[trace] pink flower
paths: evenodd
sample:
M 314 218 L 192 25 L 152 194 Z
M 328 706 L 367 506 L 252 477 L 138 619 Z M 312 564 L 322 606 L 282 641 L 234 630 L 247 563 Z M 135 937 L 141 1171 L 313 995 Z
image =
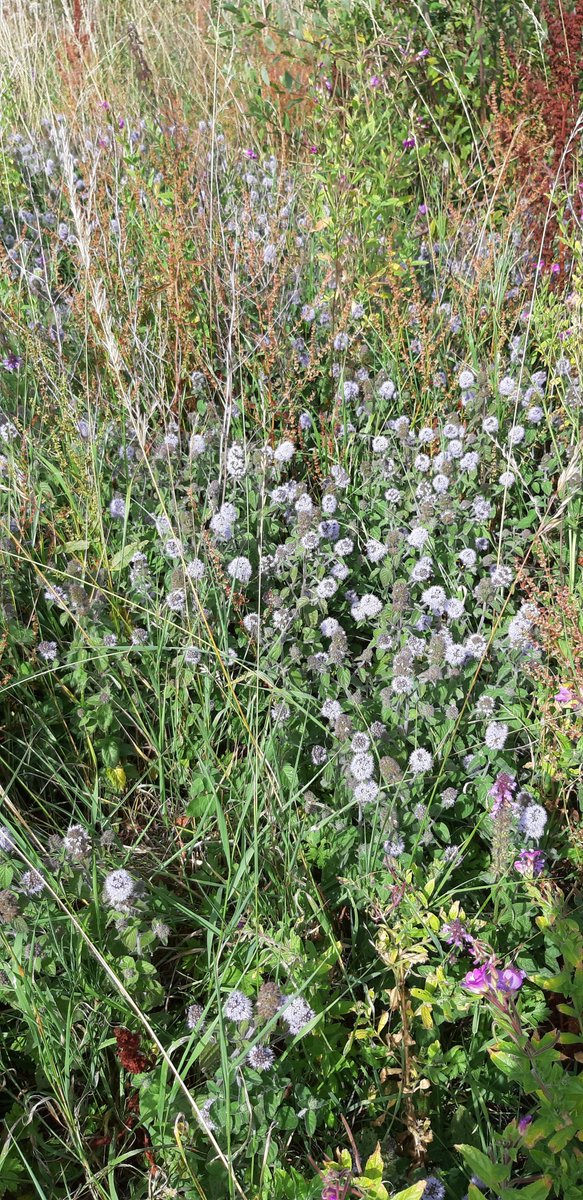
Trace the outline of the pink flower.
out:
M 575 698 L 570 689 L 563 685 L 555 695 L 554 698 L 557 703 L 562 704 L 571 704 Z
M 490 964 L 486 964 L 483 966 L 475 969 L 466 974 L 463 983 L 464 988 L 475 994 L 483 994 L 491 990 L 491 982 L 490 982 L 492 971 Z
M 556 274 L 560 273 L 561 268 L 559 263 L 552 263 L 550 267 L 550 273 L 552 274 Z

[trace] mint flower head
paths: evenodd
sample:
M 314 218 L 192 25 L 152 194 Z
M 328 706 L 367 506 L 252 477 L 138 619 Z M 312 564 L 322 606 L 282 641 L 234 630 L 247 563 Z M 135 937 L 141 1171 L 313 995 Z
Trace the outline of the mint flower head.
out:
M 256 1070 L 260 1072 L 269 1070 L 272 1066 L 275 1060 L 275 1056 L 273 1050 L 269 1047 L 257 1045 L 251 1048 L 248 1053 L 247 1058 L 250 1065 Z
M 234 990 L 228 997 L 223 1008 L 223 1014 L 225 1018 L 238 1024 L 246 1021 L 251 1020 L 253 1012 L 252 1004 L 249 998 L 245 994 L 238 990 Z
M 109 907 L 118 911 L 127 911 L 128 902 L 135 896 L 137 889 L 136 882 L 127 870 L 121 868 L 109 872 L 104 881 L 103 890 L 103 899 Z
M 301 996 L 297 996 L 288 1002 L 287 997 L 283 998 L 284 1006 L 282 1013 L 282 1017 L 287 1026 L 290 1033 L 294 1036 L 302 1032 L 306 1026 L 316 1015 L 314 1011 L 310 1006 Z
M 423 1200 L 444 1200 L 445 1194 L 445 1185 L 434 1175 L 426 1177 L 425 1182 L 425 1189 L 423 1195 Z

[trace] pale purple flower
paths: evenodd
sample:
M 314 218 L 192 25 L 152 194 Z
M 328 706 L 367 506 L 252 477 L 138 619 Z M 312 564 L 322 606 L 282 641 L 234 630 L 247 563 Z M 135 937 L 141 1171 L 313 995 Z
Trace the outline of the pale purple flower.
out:
M 493 798 L 494 802 L 491 812 L 493 817 L 497 816 L 501 808 L 510 804 L 515 804 L 514 797 L 516 789 L 516 782 L 513 778 L 505 772 L 501 772 L 490 790 L 489 795 Z
M 422 774 L 432 769 L 433 762 L 433 757 L 428 751 L 422 748 L 418 748 L 411 753 L 408 764 L 411 771 L 414 775 Z
M 111 501 L 109 507 L 110 515 L 116 519 L 124 519 L 126 514 L 126 505 L 124 499 L 120 497 L 114 497 Z
M 9 352 L 7 356 L 2 360 L 1 364 L 4 369 L 9 372 L 16 372 L 22 364 L 23 359 L 13 352 Z
M 283 1021 L 287 1024 L 289 1032 L 294 1036 L 302 1032 L 306 1026 L 316 1015 L 314 1011 L 302 997 L 298 996 L 289 1001 L 287 997 L 283 997 L 283 1009 L 281 1014 Z
M 425 1179 L 425 1191 L 424 1189 L 422 1200 L 444 1200 L 445 1194 L 445 1185 L 435 1176 L 431 1175 Z
M 547 821 L 547 813 L 543 806 L 536 804 L 529 804 L 522 812 L 520 819 L 520 829 L 526 837 L 534 841 L 538 841 L 542 837 Z
M 167 607 L 173 612 L 181 612 L 185 606 L 186 600 L 186 595 L 184 590 L 179 588 L 172 591 L 166 596 L 165 602 Z
M 358 621 L 376 617 L 382 611 L 382 603 L 374 594 L 366 594 L 359 599 L 353 602 L 351 606 L 351 612 L 354 619 Z
M 204 1027 L 204 1010 L 201 1005 L 194 1003 L 188 1007 L 186 1015 L 186 1022 L 188 1029 L 192 1031 L 197 1030 L 201 1033 Z
M 46 662 L 55 661 L 57 654 L 57 643 L 50 641 L 40 641 L 37 646 L 37 652 Z
M 234 581 L 239 582 L 245 585 L 250 581 L 252 574 L 252 567 L 250 561 L 244 556 L 239 556 L 232 560 L 227 567 L 227 572 Z
M 9 855 L 14 849 L 14 843 L 11 834 L 5 826 L 0 826 L 0 851 Z
M 136 892 L 136 882 L 127 870 L 121 868 L 109 872 L 104 881 L 103 890 L 103 897 L 106 903 L 112 908 L 123 911 L 132 897 Z
M 488 724 L 485 733 L 485 743 L 487 748 L 491 750 L 500 750 L 504 748 L 508 737 L 509 731 L 508 725 L 502 722 L 492 722 Z
M 275 1056 L 273 1051 L 270 1047 L 256 1045 L 252 1047 L 248 1052 L 247 1059 L 250 1065 L 256 1070 L 260 1072 L 267 1071 L 272 1067 L 275 1060 Z
M 223 1014 L 225 1018 L 236 1023 L 241 1023 L 252 1019 L 253 1009 L 250 999 L 238 990 L 233 990 L 227 999 L 223 1007 Z
M 534 878 L 541 874 L 544 869 L 545 863 L 545 856 L 540 850 L 532 850 L 524 849 L 520 851 L 518 858 L 514 862 L 514 867 L 517 872 L 528 878 Z
M 350 768 L 352 776 L 357 782 L 361 782 L 371 777 L 374 772 L 374 760 L 373 755 L 367 752 L 362 752 L 354 755 L 350 763 Z
M 192 581 L 200 581 L 204 576 L 206 572 L 206 567 L 203 561 L 198 558 L 193 558 L 186 566 L 186 574 Z

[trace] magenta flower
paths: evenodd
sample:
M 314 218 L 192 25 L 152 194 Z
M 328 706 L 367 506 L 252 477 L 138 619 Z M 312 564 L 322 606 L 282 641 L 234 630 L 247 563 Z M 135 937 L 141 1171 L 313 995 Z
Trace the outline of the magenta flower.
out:
M 403 149 L 408 150 L 414 148 L 416 144 L 416 140 L 414 136 L 410 136 L 402 140 L 402 146 L 403 144 Z
M 466 974 L 463 983 L 464 988 L 475 994 L 484 994 L 491 989 L 491 982 L 492 969 L 489 963 L 483 966 L 475 969 Z
M 575 698 L 571 690 L 563 685 L 555 695 L 554 700 L 560 704 L 570 704 Z
M 559 263 L 552 263 L 549 269 L 550 269 L 550 273 L 555 275 L 559 273 L 560 273 L 561 268 Z
M 258 156 L 256 152 L 253 149 L 249 148 L 244 151 L 245 156 L 250 159 L 257 160 Z
M 381 79 L 377 75 L 373 75 L 368 83 L 371 88 L 377 88 L 381 83 Z
M 525 972 L 514 966 L 513 964 L 497 972 L 496 989 L 506 994 L 512 994 L 519 991 L 525 978 Z
M 523 849 L 514 863 L 514 867 L 516 871 L 528 878 L 536 877 L 542 873 L 545 865 L 545 856 L 540 850 L 535 850 Z

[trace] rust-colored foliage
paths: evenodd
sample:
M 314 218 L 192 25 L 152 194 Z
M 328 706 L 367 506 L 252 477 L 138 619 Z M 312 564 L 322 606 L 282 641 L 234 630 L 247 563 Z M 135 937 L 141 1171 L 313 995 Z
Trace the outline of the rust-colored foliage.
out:
M 527 101 L 539 111 L 551 138 L 552 166 L 556 169 L 566 157 L 571 157 L 575 149 L 573 136 L 580 108 L 581 78 L 583 71 L 583 0 L 575 0 L 573 7 L 569 9 L 563 4 L 542 0 L 541 12 L 547 26 L 546 75 L 536 73 L 527 68 L 524 72 L 523 84 Z
M 121 1065 L 128 1073 L 133 1075 L 142 1073 L 150 1068 L 152 1062 L 140 1049 L 140 1035 L 132 1032 L 125 1027 L 115 1027 L 114 1032 L 117 1056 Z
M 571 720 L 569 711 L 558 707 L 551 697 L 560 685 L 567 686 L 576 694 L 583 694 L 583 631 L 576 602 L 568 587 L 557 585 L 542 545 L 538 542 L 534 549 L 540 578 L 536 581 L 524 571 L 520 577 L 520 588 L 529 600 L 537 605 L 538 612 L 536 627 L 538 641 L 544 651 L 544 658 L 539 662 L 532 662 L 529 667 L 531 674 L 543 684 L 548 693 L 548 698 L 541 707 L 545 726 L 553 735 L 577 741 L 579 734 L 579 723 L 575 715 Z
M 541 11 L 547 30 L 544 68 L 537 68 L 519 61 L 514 54 L 503 52 L 504 67 L 502 84 L 497 96 L 493 90 L 491 96 L 493 148 L 496 160 L 502 176 L 520 188 L 525 211 L 539 238 L 542 259 L 552 251 L 560 260 L 561 250 L 556 243 L 558 228 L 549 201 L 558 178 L 565 181 L 568 190 L 568 174 L 577 144 L 575 133 L 580 106 L 581 80 L 583 73 L 583 0 L 577 0 L 568 8 L 561 0 L 557 3 L 541 0 Z

